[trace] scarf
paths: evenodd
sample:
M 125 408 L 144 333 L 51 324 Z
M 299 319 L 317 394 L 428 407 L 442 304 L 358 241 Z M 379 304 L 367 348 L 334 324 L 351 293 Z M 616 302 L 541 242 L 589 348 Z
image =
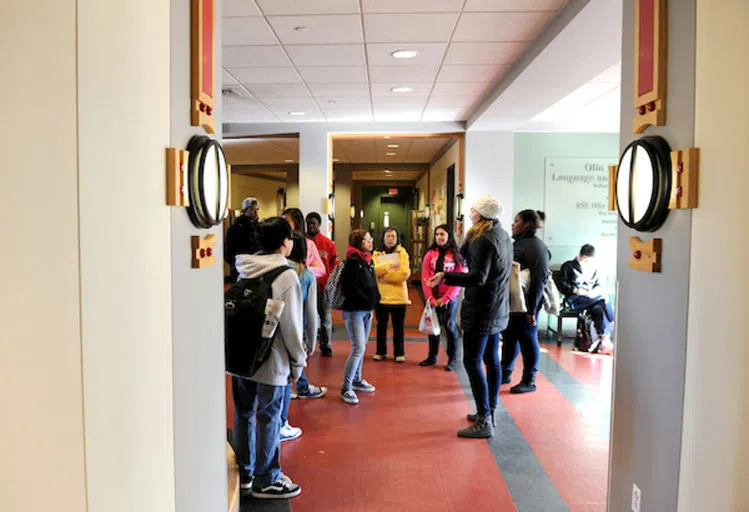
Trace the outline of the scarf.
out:
M 354 247 L 349 246 L 346 254 L 347 259 L 350 255 L 355 254 L 362 258 L 369 265 L 372 261 L 372 255 L 368 252 L 366 253 Z

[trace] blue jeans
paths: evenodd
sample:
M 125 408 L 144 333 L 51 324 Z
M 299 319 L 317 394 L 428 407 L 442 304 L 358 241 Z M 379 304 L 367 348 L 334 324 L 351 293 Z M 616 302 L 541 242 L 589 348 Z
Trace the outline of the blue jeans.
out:
M 372 311 L 343 311 L 343 317 L 348 335 L 352 344 L 352 349 L 346 362 L 345 366 L 342 392 L 351 390 L 354 382 L 358 382 L 362 380 L 362 368 L 367 341 L 371 330 L 372 318 Z
M 458 335 L 456 320 L 456 315 L 458 307 L 458 300 L 454 299 L 445 306 L 435 308 L 440 327 L 444 330 L 447 340 L 447 348 L 446 352 L 448 357 L 448 361 L 454 360 L 456 356 L 456 352 Z M 440 342 L 440 336 L 429 335 L 429 357 L 437 358 Z
M 477 415 L 486 416 L 497 407 L 498 397 L 501 379 L 501 369 L 498 352 L 499 348 L 499 333 L 488 335 L 466 331 L 463 336 L 464 354 L 464 366 L 468 375 L 477 409 Z M 487 376 L 483 373 L 482 360 L 486 364 Z
M 291 383 L 286 386 L 284 394 L 284 399 L 281 417 L 282 425 L 285 424 L 288 419 L 288 413 L 291 399 L 292 385 Z M 306 393 L 309 388 L 309 383 L 304 368 L 296 384 L 298 394 L 299 393 Z
M 519 349 L 522 354 L 523 362 L 523 382 L 527 383 L 534 382 L 538 368 L 540 356 L 540 348 L 538 340 L 538 314 L 536 314 L 536 325 L 531 325 L 528 321 L 525 313 L 511 313 L 508 326 L 502 334 L 503 339 L 502 358 L 502 371 L 508 375 L 512 373 Z
M 613 308 L 609 302 L 603 298 L 599 297 L 591 297 L 576 295 L 572 295 L 566 298 L 572 309 L 576 311 L 588 310 L 590 314 L 597 332 L 600 335 L 609 335 L 611 330 L 611 324 L 614 320 L 614 312 Z
M 283 406 L 283 398 L 287 386 L 273 386 L 257 383 L 257 422 L 254 475 L 256 487 L 265 487 L 277 481 L 281 477 L 280 454 L 280 440 L 281 414 Z
M 255 436 L 256 432 L 255 411 L 255 405 L 257 394 L 257 384 L 251 380 L 232 376 L 232 393 L 235 409 L 232 436 L 233 445 L 238 465 L 246 475 L 253 475 L 255 461 Z

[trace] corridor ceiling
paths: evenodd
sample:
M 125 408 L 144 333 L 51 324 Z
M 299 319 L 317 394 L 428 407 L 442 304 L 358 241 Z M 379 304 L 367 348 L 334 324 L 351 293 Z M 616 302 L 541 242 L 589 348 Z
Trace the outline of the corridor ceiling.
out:
M 225 0 L 223 4 L 222 40 L 224 123 L 300 122 L 419 121 L 464 121 L 470 116 L 510 68 L 542 33 L 566 2 L 561 0 Z M 394 58 L 393 51 L 414 50 L 418 55 L 410 59 Z

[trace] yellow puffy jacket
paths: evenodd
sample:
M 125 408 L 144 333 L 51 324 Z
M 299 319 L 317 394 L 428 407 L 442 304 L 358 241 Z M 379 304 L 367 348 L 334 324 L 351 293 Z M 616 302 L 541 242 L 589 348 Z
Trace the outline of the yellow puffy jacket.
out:
M 411 305 L 408 293 L 407 281 L 411 274 L 410 265 L 410 259 L 408 253 L 401 245 L 397 245 L 393 253 L 398 255 L 400 265 L 397 269 L 393 267 L 391 262 L 380 262 L 381 258 L 387 254 L 378 250 L 373 253 L 373 258 L 375 266 L 375 271 L 381 296 L 380 304 L 387 305 Z

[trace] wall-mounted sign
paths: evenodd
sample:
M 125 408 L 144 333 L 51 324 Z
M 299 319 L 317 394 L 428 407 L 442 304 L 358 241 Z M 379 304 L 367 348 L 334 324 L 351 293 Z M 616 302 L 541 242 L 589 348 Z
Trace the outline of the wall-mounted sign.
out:
M 649 136 L 634 141 L 624 150 L 618 166 L 616 184 L 616 202 L 619 215 L 625 225 L 638 231 L 654 231 L 662 226 L 668 215 L 672 181 L 670 147 L 663 137 Z
M 189 157 L 188 174 L 189 204 L 188 213 L 193 224 L 200 228 L 209 228 L 222 222 L 227 213 L 229 194 L 229 171 L 223 150 L 219 142 L 205 136 L 193 136 L 188 144 Z
M 634 106 L 635 110 L 634 133 L 641 133 L 649 126 L 664 126 L 666 121 L 666 86 L 667 66 L 666 43 L 667 39 L 666 6 L 666 0 L 636 0 L 635 7 L 635 63 Z
M 215 133 L 215 120 L 214 116 L 215 100 L 215 0 L 192 0 L 191 7 L 191 107 L 191 125 L 196 126 L 201 126 L 209 133 Z

